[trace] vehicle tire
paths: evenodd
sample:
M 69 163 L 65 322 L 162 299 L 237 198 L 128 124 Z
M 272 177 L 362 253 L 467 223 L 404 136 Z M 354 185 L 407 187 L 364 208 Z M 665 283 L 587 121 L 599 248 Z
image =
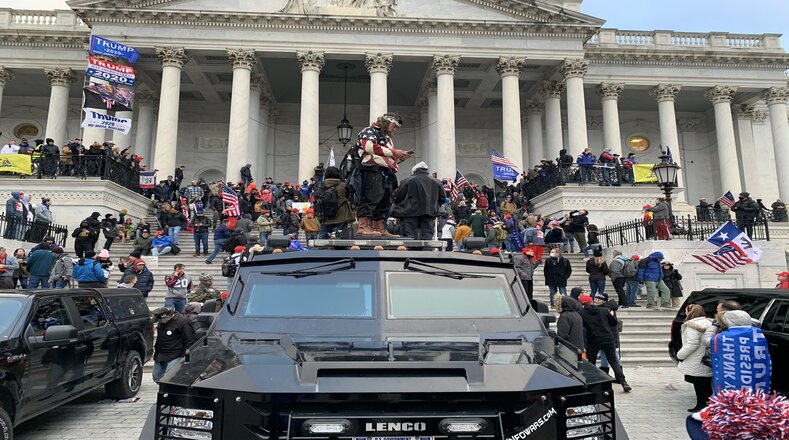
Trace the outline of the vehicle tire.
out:
M 10 417 L 4 408 L 0 407 L 0 440 L 13 440 L 13 424 Z
M 117 399 L 126 399 L 136 396 L 140 389 L 143 377 L 143 363 L 140 354 L 133 350 L 127 352 L 123 364 L 121 376 L 117 379 L 105 385 L 105 391 L 110 398 Z

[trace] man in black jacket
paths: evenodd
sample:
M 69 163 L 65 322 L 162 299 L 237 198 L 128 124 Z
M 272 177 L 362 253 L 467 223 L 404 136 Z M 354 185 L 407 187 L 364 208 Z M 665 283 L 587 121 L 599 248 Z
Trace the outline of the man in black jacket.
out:
M 566 295 L 566 290 L 567 282 L 572 272 L 572 268 L 569 260 L 564 258 L 558 248 L 553 248 L 550 253 L 550 257 L 546 261 L 544 266 L 545 284 L 549 287 L 550 303 L 554 307 L 554 297 L 557 291 L 562 295 Z
M 161 307 L 153 311 L 154 320 L 158 322 L 157 329 L 157 337 L 154 346 L 154 363 L 152 375 L 154 382 L 158 383 L 162 376 L 175 364 L 177 360 L 184 356 L 186 350 L 195 342 L 195 334 L 191 321 L 183 315 L 169 308 Z
M 753 238 L 753 229 L 759 209 L 758 205 L 750 196 L 749 192 L 743 192 L 739 194 L 739 200 L 732 206 L 731 210 L 735 212 L 737 227 L 741 230 L 746 232 L 749 238 Z
M 403 180 L 394 195 L 394 205 L 392 211 L 392 216 L 402 221 L 403 236 L 418 239 L 431 240 L 434 236 L 434 222 L 439 213 L 439 209 L 445 200 L 445 193 L 441 181 L 429 175 L 427 163 L 421 162 L 412 168 L 413 175 Z M 382 236 L 391 236 L 385 231 Z
M 92 235 L 91 236 L 91 250 L 95 250 L 96 243 L 98 240 L 101 229 L 101 221 L 99 220 L 100 214 L 99 212 L 93 212 L 90 217 L 89 217 L 82 221 L 87 223 Z
M 244 191 L 251 181 L 252 181 L 251 164 L 247 163 L 245 166 L 240 169 L 240 175 L 243 182 L 243 189 Z
M 587 360 L 595 366 L 599 352 L 603 351 L 615 375 L 616 382 L 622 385 L 624 391 L 629 393 L 632 389 L 626 381 L 622 368 L 616 353 L 616 339 L 611 329 L 617 325 L 617 319 L 610 313 L 609 309 L 599 307 L 593 304 L 593 300 L 590 296 L 584 295 L 579 298 L 579 301 L 583 307 L 580 312 L 586 333 Z

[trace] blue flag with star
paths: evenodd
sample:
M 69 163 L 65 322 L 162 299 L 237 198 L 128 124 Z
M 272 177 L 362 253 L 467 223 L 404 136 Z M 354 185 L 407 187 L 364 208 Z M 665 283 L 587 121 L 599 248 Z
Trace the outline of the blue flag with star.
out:
M 740 229 L 735 226 L 731 221 L 727 221 L 713 233 L 709 237 L 707 240 L 710 243 L 716 246 L 723 246 L 724 243 L 732 241 L 743 233 Z

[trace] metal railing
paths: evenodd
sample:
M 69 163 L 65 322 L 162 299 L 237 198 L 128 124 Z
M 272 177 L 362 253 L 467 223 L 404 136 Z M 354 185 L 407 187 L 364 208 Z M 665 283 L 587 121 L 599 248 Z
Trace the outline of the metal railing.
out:
M 607 167 L 599 164 L 584 166 L 574 163 L 569 166 L 555 166 L 547 170 L 540 171 L 538 175 L 527 182 L 524 186 L 525 195 L 530 199 L 558 186 L 575 185 L 579 186 L 590 185 L 604 186 L 643 185 L 655 185 L 655 183 L 636 183 L 632 170 L 619 166 L 611 165 Z
M 139 171 L 118 161 L 114 158 L 102 155 L 56 155 L 52 156 L 33 156 L 33 174 L 39 178 L 76 177 L 84 179 L 91 177 L 97 177 L 103 180 L 108 180 L 141 194 L 145 192 L 139 188 Z
M 5 239 L 36 243 L 42 242 L 45 237 L 49 236 L 53 237 L 59 246 L 64 247 L 68 236 L 68 229 L 66 226 L 52 223 L 46 223 L 14 218 L 7 218 L 5 214 L 0 214 L 0 229 Z
M 604 228 L 600 230 L 598 236 L 602 243 L 607 247 L 619 246 L 648 241 L 658 239 L 654 222 L 646 222 L 640 218 L 630 221 L 621 223 Z M 675 216 L 671 228 L 671 239 L 682 239 L 692 241 L 696 240 L 701 241 L 705 240 L 728 220 L 701 220 L 688 214 L 687 216 Z M 751 238 L 755 240 L 763 240 L 770 241 L 769 222 L 763 216 L 754 223 Z

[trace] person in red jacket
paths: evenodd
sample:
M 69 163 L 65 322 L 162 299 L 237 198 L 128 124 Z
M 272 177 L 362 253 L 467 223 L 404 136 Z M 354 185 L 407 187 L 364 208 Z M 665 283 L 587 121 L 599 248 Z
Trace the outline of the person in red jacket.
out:
M 780 289 L 785 289 L 789 290 L 789 272 L 782 272 L 777 274 L 777 278 L 779 282 L 779 283 L 776 287 Z

